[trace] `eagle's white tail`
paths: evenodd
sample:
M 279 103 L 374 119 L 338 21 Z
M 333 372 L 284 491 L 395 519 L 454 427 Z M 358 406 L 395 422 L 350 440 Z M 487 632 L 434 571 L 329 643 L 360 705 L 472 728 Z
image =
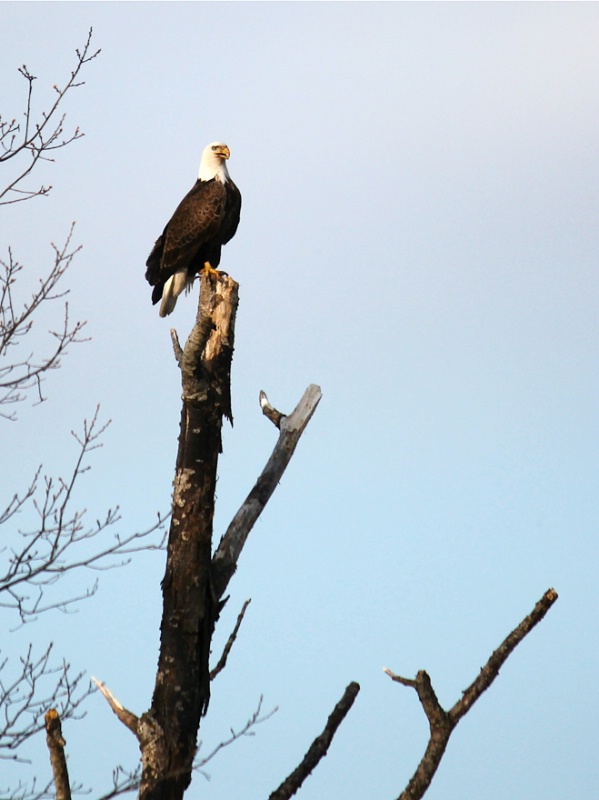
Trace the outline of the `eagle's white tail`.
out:
M 170 314 L 174 310 L 178 297 L 186 288 L 188 281 L 187 270 L 183 269 L 174 273 L 166 282 L 163 289 L 162 298 L 159 313 L 160 317 L 164 317 Z

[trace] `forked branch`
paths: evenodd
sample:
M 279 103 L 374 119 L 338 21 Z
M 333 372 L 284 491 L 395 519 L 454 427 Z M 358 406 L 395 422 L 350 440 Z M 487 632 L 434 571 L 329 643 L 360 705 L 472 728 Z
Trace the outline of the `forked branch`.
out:
M 81 248 L 71 246 L 74 224 L 61 248 L 53 244 L 54 260 L 48 274 L 40 278 L 34 291 L 27 297 L 19 296 L 25 267 L 15 259 L 9 247 L 7 260 L 0 258 L 0 408 L 23 401 L 31 389 L 36 393 L 38 402 L 43 402 L 42 382 L 49 372 L 60 367 L 62 358 L 68 353 L 69 345 L 89 341 L 81 335 L 86 322 L 72 322 L 69 316 L 69 306 L 65 301 L 63 318 L 56 329 L 49 331 L 49 342 L 43 355 L 37 355 L 29 351 L 23 352 L 23 347 L 29 340 L 36 316 L 42 304 L 47 308 L 49 301 L 62 300 L 69 292 L 63 288 L 64 276 Z M 14 420 L 16 413 L 0 410 L 0 415 Z
M 103 535 L 120 520 L 119 508 L 108 509 L 103 519 L 89 520 L 85 510 L 73 508 L 77 488 L 82 477 L 90 468 L 86 461 L 90 453 L 101 445 L 101 438 L 109 423 L 100 424 L 98 407 L 91 421 L 84 421 L 82 433 L 72 433 L 79 449 L 71 474 L 64 478 L 44 477 L 42 483 L 39 469 L 24 494 L 13 496 L 4 510 L 0 509 L 0 526 L 15 520 L 17 514 L 28 508 L 36 520 L 31 529 L 4 532 L 4 540 L 7 545 L 0 560 L 0 607 L 15 610 L 23 623 L 54 607 L 64 611 L 70 605 L 95 593 L 97 581 L 86 590 L 85 594 L 65 599 L 51 600 L 51 591 L 72 572 L 81 568 L 97 571 L 128 563 L 131 554 L 143 550 L 160 549 L 165 541 L 164 518 L 159 515 L 157 521 L 146 530 L 123 535 L 115 533 L 111 539 Z M 90 548 L 90 540 L 103 543 Z
M 92 691 L 84 686 L 83 673 L 74 674 L 68 663 L 52 664 L 52 644 L 39 655 L 34 654 L 33 646 L 29 645 L 28 649 L 18 660 L 0 659 L 0 707 L 2 711 L 0 718 L 0 760 L 23 761 L 19 755 L 20 746 L 46 728 L 44 714 L 49 707 L 56 708 L 62 720 L 77 718 L 81 705 Z
M 71 133 L 65 132 L 65 123 L 66 115 L 60 111 L 66 94 L 71 90 L 84 84 L 80 77 L 83 67 L 99 55 L 100 50 L 91 51 L 92 28 L 90 28 L 86 42 L 82 50 L 76 49 L 77 62 L 69 78 L 63 86 L 54 85 L 55 99 L 46 110 L 39 113 L 36 118 L 33 107 L 33 92 L 35 77 L 24 64 L 18 70 L 28 84 L 23 123 L 14 119 L 4 119 L 0 114 L 0 164 L 15 158 L 18 165 L 14 176 L 4 188 L 0 188 L 0 206 L 20 202 L 38 196 L 47 196 L 52 187 L 43 185 L 30 189 L 24 189 L 20 187 L 21 182 L 30 175 L 40 160 L 51 161 L 53 151 L 63 148 L 84 135 L 77 126 Z
M 477 677 L 449 711 L 445 711 L 439 703 L 428 675 L 424 670 L 419 671 L 415 679 L 404 678 L 384 667 L 384 672 L 397 682 L 415 689 L 429 722 L 430 738 L 423 758 L 405 790 L 399 795 L 399 800 L 420 800 L 428 789 L 443 756 L 453 729 L 479 698 L 491 685 L 508 657 L 529 632 L 541 621 L 559 596 L 554 589 L 549 589 L 538 602 L 531 613 L 510 633 L 490 658 Z
M 267 415 L 274 422 L 273 416 L 277 418 L 280 434 L 271 456 L 253 488 L 231 522 L 221 540 L 212 560 L 212 570 L 213 584 L 217 599 L 222 597 L 230 580 L 236 569 L 238 560 L 249 534 L 281 479 L 286 468 L 304 431 L 322 398 L 321 388 L 313 384 L 307 388 L 295 409 L 289 416 L 282 415 L 270 406 L 265 394 L 261 392 L 260 401 L 264 412 L 265 404 L 273 411 Z

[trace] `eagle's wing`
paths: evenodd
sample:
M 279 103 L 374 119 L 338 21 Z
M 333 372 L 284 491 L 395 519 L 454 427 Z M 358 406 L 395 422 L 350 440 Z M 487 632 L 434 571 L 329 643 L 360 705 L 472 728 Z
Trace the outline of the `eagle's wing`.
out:
M 178 206 L 152 250 L 146 263 L 146 278 L 151 285 L 166 281 L 176 271 L 188 267 L 202 245 L 216 235 L 223 219 L 226 205 L 226 192 L 223 184 L 216 180 L 206 181 L 198 181 Z
M 226 195 L 226 212 L 224 217 L 219 235 L 219 239 L 222 244 L 226 244 L 232 239 L 235 234 L 240 220 L 241 202 L 241 195 L 239 189 L 230 179 L 225 185 Z
M 170 274 L 179 269 L 187 267 L 201 246 L 217 234 L 225 212 L 226 192 L 221 182 L 214 180 L 206 182 L 199 181 L 180 203 L 167 227 L 161 262 L 161 268 L 164 273 Z
M 146 262 L 146 268 L 145 279 L 153 286 L 158 282 L 160 275 L 160 268 L 164 246 L 164 242 L 166 237 L 167 228 L 166 227 L 161 236 L 157 239 L 151 252 Z

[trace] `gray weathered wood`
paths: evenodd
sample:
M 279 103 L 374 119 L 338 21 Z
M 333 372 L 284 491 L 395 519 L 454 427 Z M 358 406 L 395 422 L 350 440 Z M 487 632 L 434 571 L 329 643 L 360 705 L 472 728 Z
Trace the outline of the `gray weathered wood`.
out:
M 282 416 L 280 420 L 280 434 L 271 456 L 253 488 L 231 522 L 220 542 L 212 561 L 212 577 L 215 593 L 218 598 L 222 597 L 230 580 L 236 569 L 241 552 L 250 532 L 263 510 L 280 480 L 294 452 L 300 438 L 315 411 L 322 396 L 319 386 L 312 384 L 307 388 L 295 409 L 289 416 Z

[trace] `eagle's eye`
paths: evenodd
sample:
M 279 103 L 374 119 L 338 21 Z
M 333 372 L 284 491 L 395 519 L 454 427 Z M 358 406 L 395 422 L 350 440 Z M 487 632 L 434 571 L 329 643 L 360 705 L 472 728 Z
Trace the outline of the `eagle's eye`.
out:
M 219 148 L 218 147 L 217 145 L 213 145 L 211 149 L 214 151 L 215 151 Z

